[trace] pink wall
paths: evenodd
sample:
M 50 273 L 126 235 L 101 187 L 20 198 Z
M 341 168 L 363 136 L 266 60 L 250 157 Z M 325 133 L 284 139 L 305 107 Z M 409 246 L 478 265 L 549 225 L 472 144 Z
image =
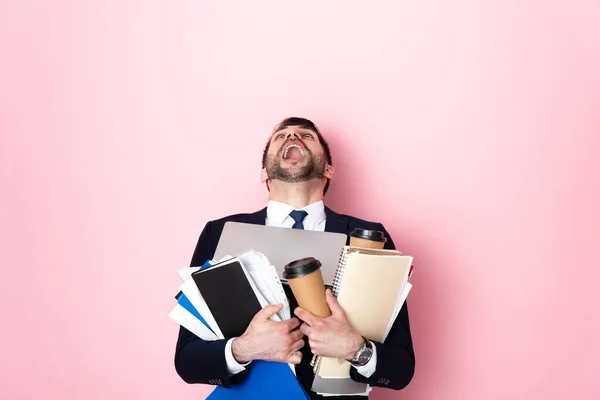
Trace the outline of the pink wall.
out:
M 600 96 L 600 6 L 599 2 L 517 1 L 344 2 L 241 2 L 235 6 L 215 1 L 17 1 L 0 4 L 0 176 L 1 182 L 0 233 L 2 310 L 0 396 L 6 399 L 200 399 L 211 388 L 187 385 L 174 373 L 173 356 L 178 327 L 167 317 L 178 281 L 176 269 L 187 266 L 199 233 L 207 219 L 263 207 L 267 193 L 259 181 L 260 152 L 272 126 L 281 118 L 296 114 L 314 119 L 331 139 L 338 176 L 326 201 L 335 209 L 384 222 L 402 251 L 414 254 L 418 268 L 409 300 L 417 361 L 416 377 L 404 392 L 373 391 L 373 399 L 589 399 L 598 397 L 599 326 L 596 309 L 598 240 Z

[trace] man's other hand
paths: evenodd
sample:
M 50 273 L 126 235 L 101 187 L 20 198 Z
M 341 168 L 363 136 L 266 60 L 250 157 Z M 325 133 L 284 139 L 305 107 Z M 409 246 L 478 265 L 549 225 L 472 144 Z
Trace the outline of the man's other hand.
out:
M 316 316 L 301 308 L 295 308 L 295 315 L 299 318 L 304 321 L 300 329 L 308 338 L 309 345 L 313 354 L 328 357 L 339 357 L 347 360 L 351 360 L 362 345 L 365 340 L 353 328 L 348 321 L 345 313 L 329 289 L 327 289 L 326 296 L 327 302 L 332 314 L 329 317 L 323 318 Z
M 299 364 L 302 358 L 302 353 L 298 351 L 304 346 L 303 333 L 297 328 L 301 322 L 296 318 L 292 318 L 286 321 L 278 322 L 270 320 L 270 317 L 282 309 L 283 305 L 267 305 L 255 315 L 244 334 L 237 338 L 232 343 L 232 352 L 234 357 L 238 363 L 244 364 L 253 360 L 263 360 Z

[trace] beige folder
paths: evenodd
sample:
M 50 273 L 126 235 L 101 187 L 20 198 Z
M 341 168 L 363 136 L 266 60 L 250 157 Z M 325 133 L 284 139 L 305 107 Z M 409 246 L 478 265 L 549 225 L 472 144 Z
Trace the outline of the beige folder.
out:
M 399 251 L 387 250 L 359 249 L 355 247 L 345 246 L 341 256 L 334 284 L 333 292 L 341 306 L 344 310 L 350 323 L 357 332 L 368 339 L 383 342 L 388 334 L 391 325 L 401 306 L 404 298 L 402 293 L 408 279 L 413 257 L 402 255 Z M 349 377 L 350 363 L 341 359 L 324 357 L 320 362 L 318 373 L 322 378 L 342 378 Z

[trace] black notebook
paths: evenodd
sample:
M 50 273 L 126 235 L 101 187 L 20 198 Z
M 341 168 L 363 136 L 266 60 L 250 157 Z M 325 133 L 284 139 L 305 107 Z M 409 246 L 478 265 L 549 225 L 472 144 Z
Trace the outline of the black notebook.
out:
M 192 277 L 225 338 L 237 337 L 243 334 L 254 316 L 262 308 L 252 285 L 251 279 L 238 259 L 234 258 L 224 262 L 193 273 Z

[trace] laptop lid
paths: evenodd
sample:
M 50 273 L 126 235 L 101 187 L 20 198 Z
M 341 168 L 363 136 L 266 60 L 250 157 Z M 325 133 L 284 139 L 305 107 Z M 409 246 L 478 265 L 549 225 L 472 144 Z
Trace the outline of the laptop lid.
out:
M 218 260 L 228 255 L 236 256 L 249 250 L 253 249 L 264 254 L 275 267 L 281 280 L 285 265 L 292 261 L 302 258 L 311 256 L 319 260 L 322 264 L 321 269 L 325 285 L 332 285 L 341 252 L 347 240 L 347 235 L 342 233 L 326 232 L 276 227 L 228 221 L 225 224 L 213 258 Z

